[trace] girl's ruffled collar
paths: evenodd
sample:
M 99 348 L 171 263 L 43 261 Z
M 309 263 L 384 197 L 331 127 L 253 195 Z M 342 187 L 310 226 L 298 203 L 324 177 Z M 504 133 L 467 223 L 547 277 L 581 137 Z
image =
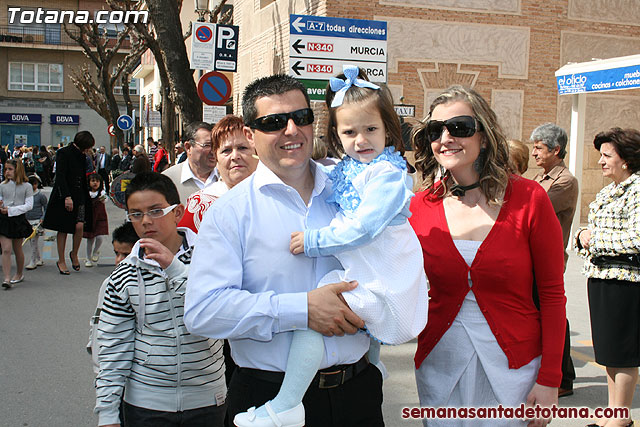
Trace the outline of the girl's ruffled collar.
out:
M 356 210 L 360 202 L 360 197 L 357 191 L 353 185 L 353 180 L 368 166 L 382 161 L 386 161 L 403 170 L 407 169 L 406 162 L 402 156 L 396 151 L 394 147 L 385 147 L 382 153 L 369 163 L 363 163 L 350 157 L 345 155 L 343 159 L 334 167 L 329 176 L 332 182 L 333 188 L 333 193 L 326 201 L 336 203 L 342 211 L 351 213 Z

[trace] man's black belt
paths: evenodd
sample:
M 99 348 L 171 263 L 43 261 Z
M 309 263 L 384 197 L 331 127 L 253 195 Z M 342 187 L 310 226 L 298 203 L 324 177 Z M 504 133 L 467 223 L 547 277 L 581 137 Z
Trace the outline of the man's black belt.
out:
M 369 362 L 365 354 L 359 361 L 352 364 L 334 366 L 318 371 L 313 380 L 310 386 L 322 389 L 335 388 L 345 383 L 359 374 L 369 366 Z M 278 384 L 282 383 L 284 378 L 284 372 L 278 372 L 261 370 L 249 368 L 238 368 L 240 372 L 248 375 L 260 380 Z

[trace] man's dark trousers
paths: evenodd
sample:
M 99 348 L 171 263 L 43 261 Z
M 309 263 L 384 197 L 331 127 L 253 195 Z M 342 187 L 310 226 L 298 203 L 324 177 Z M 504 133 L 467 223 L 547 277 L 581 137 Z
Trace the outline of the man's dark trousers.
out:
M 310 386 L 303 399 L 305 410 L 305 427 L 379 427 L 384 426 L 382 411 L 382 377 L 378 369 L 373 365 L 369 364 L 367 368 L 356 376 L 338 387 L 321 389 L 316 385 Z M 282 383 L 269 382 L 256 378 L 240 368 L 234 372 L 228 391 L 228 420 L 232 421 L 236 414 L 247 411 L 252 406 L 259 407 L 276 396 Z

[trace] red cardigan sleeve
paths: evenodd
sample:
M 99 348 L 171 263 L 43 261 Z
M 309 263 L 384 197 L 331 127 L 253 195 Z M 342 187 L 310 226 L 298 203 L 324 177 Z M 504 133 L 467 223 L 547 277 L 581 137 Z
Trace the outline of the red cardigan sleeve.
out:
M 550 201 L 543 189 L 539 188 L 532 191 L 532 208 L 530 212 L 530 219 L 531 229 L 529 242 L 540 303 L 542 343 L 542 358 L 537 380 L 539 384 L 552 387 L 559 387 L 562 378 L 561 367 L 562 355 L 565 335 L 566 315 L 563 273 L 564 267 L 564 257 L 562 231 Z

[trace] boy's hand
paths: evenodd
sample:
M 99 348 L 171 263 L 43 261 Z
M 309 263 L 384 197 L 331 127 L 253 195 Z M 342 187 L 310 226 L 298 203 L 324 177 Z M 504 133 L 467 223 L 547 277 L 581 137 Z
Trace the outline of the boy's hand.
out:
M 148 238 L 143 238 L 139 240 L 141 246 L 145 251 L 145 257 L 154 260 L 159 264 L 162 269 L 166 269 L 172 262 L 174 258 L 174 254 L 165 246 L 158 241 L 154 239 Z
M 304 232 L 291 232 L 290 250 L 292 254 L 296 255 L 304 252 Z

